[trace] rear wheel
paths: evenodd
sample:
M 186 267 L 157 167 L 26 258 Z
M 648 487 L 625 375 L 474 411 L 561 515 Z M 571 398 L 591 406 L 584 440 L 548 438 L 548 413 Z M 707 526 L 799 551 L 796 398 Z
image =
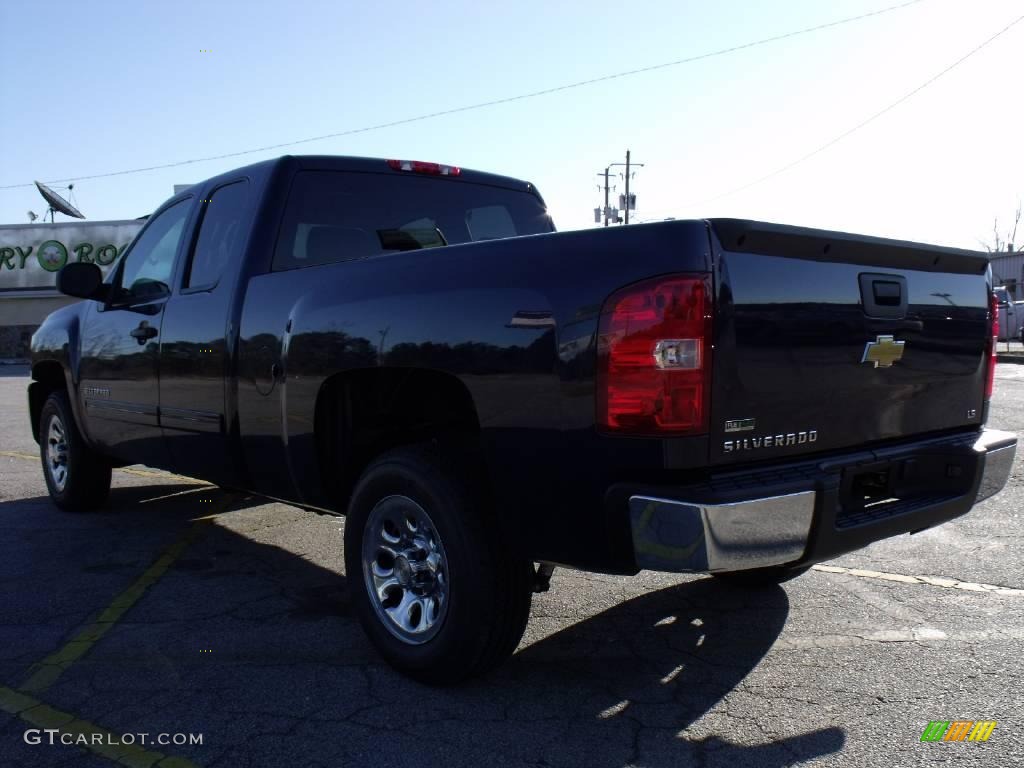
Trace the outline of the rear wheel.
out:
M 798 577 L 809 571 L 811 566 L 804 566 L 793 568 L 780 566 L 711 574 L 725 584 L 739 588 L 758 588 L 783 583 Z
M 86 511 L 99 507 L 108 497 L 111 481 L 111 467 L 104 457 L 88 447 L 78 429 L 66 394 L 61 390 L 50 394 L 41 411 L 39 433 L 40 455 L 44 476 L 50 497 L 56 506 L 67 511 Z
M 532 562 L 512 551 L 485 502 L 486 497 L 469 477 L 468 465 L 431 447 L 397 449 L 377 459 L 363 474 L 353 494 L 345 524 L 345 563 L 353 607 L 375 647 L 395 668 L 412 677 L 431 684 L 451 684 L 482 673 L 501 663 L 514 651 L 524 631 L 529 615 L 533 577 Z

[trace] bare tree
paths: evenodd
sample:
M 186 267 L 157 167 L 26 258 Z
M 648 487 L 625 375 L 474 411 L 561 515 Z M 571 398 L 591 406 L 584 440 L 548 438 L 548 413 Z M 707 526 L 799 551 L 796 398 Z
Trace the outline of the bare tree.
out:
M 998 217 L 994 219 L 991 241 L 979 240 L 980 244 L 990 253 L 1015 253 L 1024 252 L 1024 244 L 1019 244 L 1016 237 L 1018 228 L 1022 215 L 1022 203 L 1018 200 L 1018 205 L 1014 216 L 1012 228 L 1008 230 L 1005 239 L 1000 233 Z

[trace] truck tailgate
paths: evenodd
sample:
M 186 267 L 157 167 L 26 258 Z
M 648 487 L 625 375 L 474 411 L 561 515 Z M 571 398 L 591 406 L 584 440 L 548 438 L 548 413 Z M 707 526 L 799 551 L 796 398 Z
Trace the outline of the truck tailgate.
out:
M 988 357 L 988 322 L 990 281 L 986 256 L 972 252 L 839 233 L 735 220 L 711 220 L 716 282 L 715 339 L 710 433 L 712 463 L 750 462 L 842 448 L 977 425 L 982 422 Z

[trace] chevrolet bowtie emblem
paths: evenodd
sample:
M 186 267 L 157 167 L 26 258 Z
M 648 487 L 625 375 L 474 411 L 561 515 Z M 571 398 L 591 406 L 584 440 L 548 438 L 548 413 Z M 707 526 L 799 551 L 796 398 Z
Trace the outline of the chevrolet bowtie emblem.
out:
M 875 368 L 882 367 L 891 367 L 893 363 L 900 360 L 903 356 L 905 341 L 895 341 L 893 335 L 878 335 L 875 341 L 866 343 L 861 362 L 873 362 Z

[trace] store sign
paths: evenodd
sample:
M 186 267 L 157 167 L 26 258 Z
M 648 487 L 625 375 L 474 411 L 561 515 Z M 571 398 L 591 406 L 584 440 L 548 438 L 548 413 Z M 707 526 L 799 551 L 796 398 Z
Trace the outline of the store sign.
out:
M 5 292 L 55 290 L 56 273 L 66 264 L 74 261 L 94 263 L 106 274 L 144 224 L 144 221 L 84 222 L 0 226 L 0 297 Z

